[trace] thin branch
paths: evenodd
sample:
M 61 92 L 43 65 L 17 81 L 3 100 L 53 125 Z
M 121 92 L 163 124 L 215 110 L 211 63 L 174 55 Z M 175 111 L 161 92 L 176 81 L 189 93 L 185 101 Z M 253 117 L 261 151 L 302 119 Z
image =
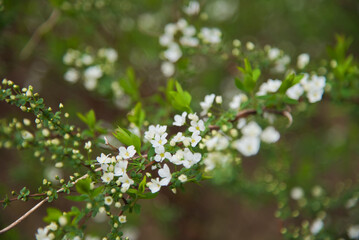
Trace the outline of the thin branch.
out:
M 51 30 L 55 25 L 59 18 L 61 14 L 61 13 L 58 9 L 54 9 L 48 19 L 44 22 L 37 28 L 33 34 L 30 39 L 20 53 L 20 57 L 21 59 L 25 59 L 30 56 L 36 46 L 40 40 L 43 35 Z
M 27 196 L 28 198 L 35 197 L 45 196 L 48 194 L 44 193 L 39 193 L 35 194 L 31 194 Z M 16 198 L 11 198 L 13 199 L 9 199 L 6 201 L 11 201 L 9 202 L 19 200 L 21 199 Z M 0 203 L 4 203 L 6 200 L 2 200 L 1 199 Z
M 0 229 L 0 234 L 2 234 L 8 231 L 17 225 L 30 215 L 32 213 L 40 207 L 46 202 L 47 202 L 49 198 L 47 197 L 41 201 L 19 218 L 11 224 L 5 228 L 1 230 Z M 75 180 L 72 184 L 76 184 L 79 181 L 88 177 L 90 175 L 86 174 L 81 177 Z M 63 191 L 65 189 L 63 188 L 60 189 L 56 192 L 59 193 Z M 98 168 L 94 171 L 99 171 L 101 170 L 101 166 L 100 168 Z

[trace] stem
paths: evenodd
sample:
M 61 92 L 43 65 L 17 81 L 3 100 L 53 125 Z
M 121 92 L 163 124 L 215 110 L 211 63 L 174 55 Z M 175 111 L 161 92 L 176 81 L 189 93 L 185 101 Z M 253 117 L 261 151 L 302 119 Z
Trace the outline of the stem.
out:
M 48 201 L 48 197 L 47 197 L 41 201 L 19 218 L 11 224 L 6 227 L 5 228 L 0 230 L 0 234 L 2 234 L 8 231 L 17 225 L 30 215 L 32 213 L 40 207 L 46 202 Z M 84 175 L 73 182 L 71 183 L 75 184 L 79 181 L 88 177 L 90 175 L 86 174 Z M 65 189 L 63 188 L 60 189 L 56 192 L 59 193 L 63 191 Z M 102 168 L 98 168 L 94 171 L 100 171 L 101 169 Z
M 21 59 L 25 59 L 30 56 L 33 51 L 35 47 L 38 43 L 43 35 L 51 30 L 55 25 L 59 18 L 61 14 L 61 13 L 58 9 L 54 9 L 48 19 L 44 22 L 37 28 L 33 34 L 30 39 L 20 53 L 20 57 Z

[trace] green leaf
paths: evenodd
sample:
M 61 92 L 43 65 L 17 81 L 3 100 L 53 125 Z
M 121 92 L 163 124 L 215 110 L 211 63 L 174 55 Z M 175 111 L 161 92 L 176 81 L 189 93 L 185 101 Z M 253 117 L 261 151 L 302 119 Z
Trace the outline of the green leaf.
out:
M 120 127 L 119 126 L 116 130 L 116 132 L 112 134 L 120 141 L 120 142 L 127 146 L 133 145 L 132 144 L 132 140 L 131 135 L 128 130 L 124 129 Z
M 83 194 L 89 194 L 91 190 L 90 183 L 91 185 L 91 180 L 88 176 L 88 178 L 84 179 L 81 180 L 76 183 L 76 189 L 78 193 Z
M 91 110 L 85 114 L 87 115 L 85 117 L 83 114 L 79 113 L 77 113 L 77 115 L 81 121 L 85 123 L 89 128 L 89 129 L 94 130 L 96 122 L 95 112 L 92 110 Z
M 142 125 L 145 119 L 145 112 L 142 108 L 142 105 L 139 101 L 139 104 L 138 102 L 133 110 L 132 108 L 132 110 L 128 116 L 127 116 L 129 121 L 133 123 L 138 127 L 141 128 Z
M 139 185 L 138 191 L 139 193 L 143 193 L 145 191 L 146 183 L 146 176 L 144 176 L 144 177 L 140 184 Z
M 60 217 L 62 216 L 62 212 L 59 210 L 55 208 L 50 207 L 48 208 L 47 209 L 47 216 L 43 218 L 43 221 L 49 223 L 53 222 L 57 222 L 59 218 Z
M 75 196 L 65 196 L 66 199 L 73 201 L 77 201 L 79 202 L 84 201 L 88 199 L 88 195 L 77 195 Z
M 192 108 L 191 110 L 190 105 L 192 98 L 188 91 L 183 91 L 183 90 L 180 84 L 176 81 L 175 83 L 176 87 L 176 91 L 170 91 L 168 92 L 170 100 L 171 105 L 177 110 L 181 111 L 185 111 L 192 112 Z
M 141 154 L 141 142 L 140 138 L 136 135 L 132 133 L 131 134 L 132 146 L 133 144 L 138 154 Z
M 120 86 L 124 89 L 125 93 L 126 93 L 131 96 L 131 97 L 134 101 L 138 101 L 139 97 L 139 89 L 138 91 L 139 86 L 137 84 L 134 71 L 131 67 L 128 67 L 126 73 L 126 77 L 120 79 L 119 82 Z

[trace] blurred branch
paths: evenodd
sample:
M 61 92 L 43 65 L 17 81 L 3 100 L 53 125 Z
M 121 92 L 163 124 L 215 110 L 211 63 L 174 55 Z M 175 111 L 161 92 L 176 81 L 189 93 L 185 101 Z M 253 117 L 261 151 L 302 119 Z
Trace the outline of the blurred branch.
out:
M 49 18 L 38 27 L 33 34 L 30 39 L 20 53 L 20 59 L 25 59 L 29 57 L 40 40 L 43 35 L 51 30 L 55 25 L 59 18 L 61 14 L 61 13 L 58 9 L 54 9 L 51 14 Z
M 8 231 L 13 228 L 21 222 L 35 211 L 45 203 L 47 202 L 49 198 L 47 197 L 37 204 L 27 212 L 11 224 L 3 229 L 0 230 L 0 234 L 2 234 Z M 79 181 L 88 177 L 90 175 L 86 174 L 84 175 L 73 182 L 71 183 L 75 184 Z M 59 193 L 63 191 L 65 189 L 63 188 L 60 189 L 56 192 Z M 98 168 L 94 171 L 100 171 L 101 169 L 102 168 Z

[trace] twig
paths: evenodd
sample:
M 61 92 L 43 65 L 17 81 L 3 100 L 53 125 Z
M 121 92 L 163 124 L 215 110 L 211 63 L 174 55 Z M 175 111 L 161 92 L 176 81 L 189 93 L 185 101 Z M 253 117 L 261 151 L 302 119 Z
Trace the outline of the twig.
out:
M 45 196 L 48 194 L 44 193 L 40 193 L 42 194 L 38 193 L 36 194 L 31 194 L 26 197 L 30 197 L 28 198 L 34 197 Z M 21 200 L 17 198 L 11 198 L 13 199 L 8 199 L 8 201 L 12 202 L 11 201 Z M 1 200 L 0 203 L 4 203 L 5 201 L 6 200 Z
M 37 28 L 33 34 L 30 39 L 20 53 L 20 57 L 21 59 L 25 59 L 30 56 L 33 51 L 35 47 L 38 43 L 43 35 L 51 30 L 54 26 L 59 18 L 61 14 L 61 13 L 58 9 L 54 9 L 48 19 L 44 22 Z
M 23 215 L 11 224 L 3 229 L 1 231 L 0 229 L 0 234 L 2 234 L 8 231 L 17 225 L 30 215 L 32 213 L 40 207 L 46 202 L 47 202 L 49 198 L 47 197 L 37 204 Z M 73 182 L 71 183 L 75 184 L 79 181 L 88 177 L 90 175 L 86 174 L 81 177 L 77 179 Z M 65 189 L 64 188 L 60 188 L 62 189 L 57 190 L 57 193 L 61 192 Z M 101 169 L 102 168 L 98 168 L 94 171 L 100 171 Z

